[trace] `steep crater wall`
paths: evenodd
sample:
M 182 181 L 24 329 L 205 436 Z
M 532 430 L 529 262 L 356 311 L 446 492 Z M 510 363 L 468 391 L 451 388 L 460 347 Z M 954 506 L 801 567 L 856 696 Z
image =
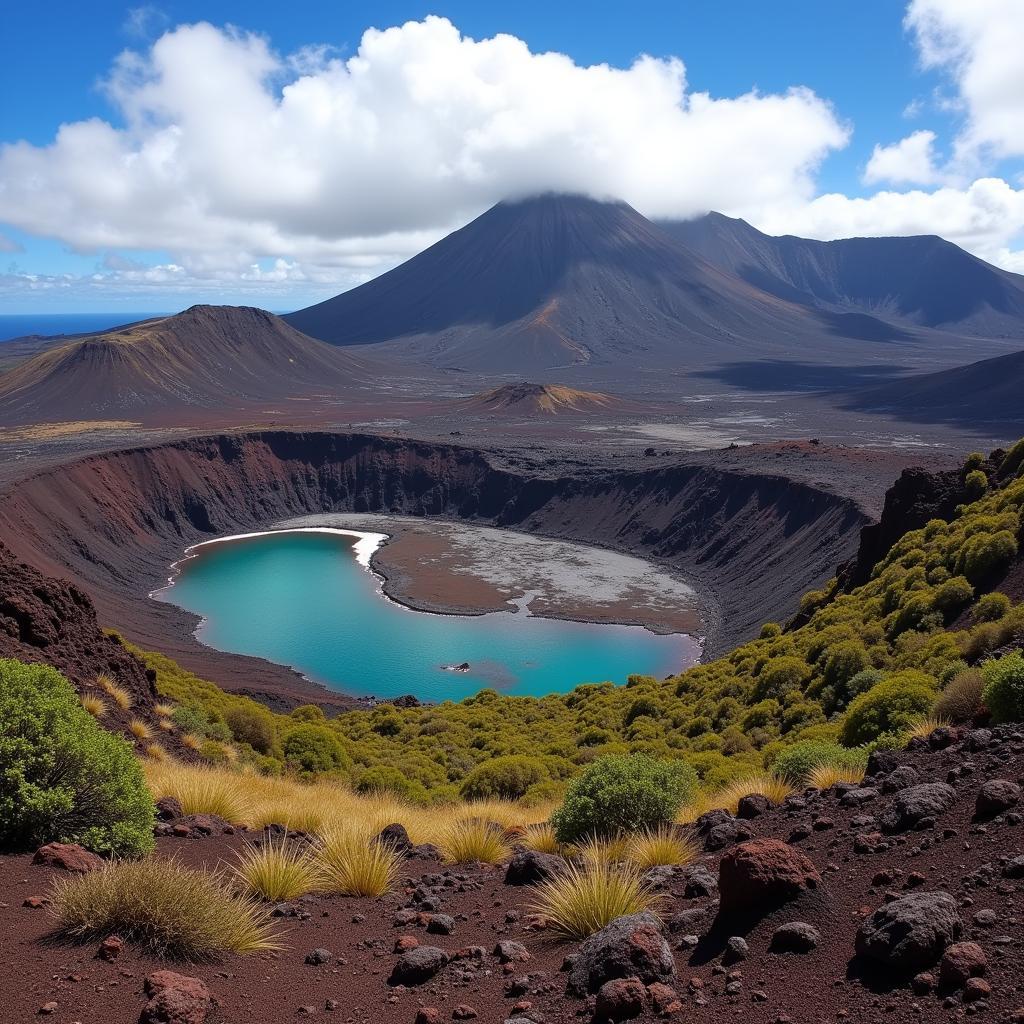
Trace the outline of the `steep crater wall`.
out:
M 599 545 L 642 556 L 681 573 L 696 585 L 703 598 L 709 653 L 718 653 L 754 633 L 763 621 L 783 619 L 794 611 L 800 595 L 832 575 L 836 565 L 856 552 L 859 530 L 869 520 L 855 502 L 783 477 L 721 470 L 696 462 L 647 469 L 575 471 L 570 475 L 501 465 L 484 453 L 467 448 L 366 435 L 278 431 L 199 438 L 90 456 L 28 477 L 8 489 L 0 508 L 0 534 L 20 557 L 49 575 L 69 575 L 91 594 L 103 621 L 224 685 L 284 704 L 309 697 L 311 688 L 288 671 L 261 661 L 209 651 L 192 638 L 193 616 L 145 596 L 165 581 L 169 565 L 188 545 L 217 536 L 262 528 L 282 518 L 324 512 L 383 512 L 451 518 Z

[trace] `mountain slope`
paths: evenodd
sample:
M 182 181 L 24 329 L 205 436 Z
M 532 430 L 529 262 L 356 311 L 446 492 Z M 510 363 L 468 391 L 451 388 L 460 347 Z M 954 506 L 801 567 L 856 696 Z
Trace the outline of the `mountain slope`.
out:
M 616 400 L 608 395 L 596 392 L 584 391 L 561 385 L 545 385 L 524 382 L 504 385 L 463 400 L 460 405 L 466 412 L 487 413 L 520 413 L 530 415 L 541 414 L 554 415 L 567 412 L 598 412 L 614 404 Z
M 894 410 L 913 419 L 934 422 L 992 423 L 1001 422 L 1024 424 L 1024 351 L 932 373 L 917 375 L 861 391 L 851 397 L 850 407 L 859 409 Z
M 51 348 L 0 375 L 0 423 L 89 419 L 98 416 L 136 416 L 175 409 L 236 407 L 255 401 L 274 401 L 318 393 L 349 384 L 367 371 L 365 362 L 299 333 L 273 314 L 250 307 L 194 306 L 177 315 L 142 322 Z
M 790 301 L 829 310 L 861 312 L 903 323 L 989 337 L 1024 338 L 1024 278 L 993 267 L 938 236 L 854 238 L 825 242 L 793 236 L 768 236 L 742 220 L 714 213 L 686 222 L 661 222 L 659 227 L 715 265 L 772 294 Z
M 521 201 L 501 203 L 392 271 L 357 288 L 284 318 L 297 329 L 339 346 L 387 343 L 390 352 L 440 366 L 486 371 L 532 371 L 583 364 L 680 368 L 754 354 L 781 354 L 825 340 L 862 336 L 829 318 L 754 287 L 696 255 L 624 203 L 605 203 L 577 196 L 549 195 Z

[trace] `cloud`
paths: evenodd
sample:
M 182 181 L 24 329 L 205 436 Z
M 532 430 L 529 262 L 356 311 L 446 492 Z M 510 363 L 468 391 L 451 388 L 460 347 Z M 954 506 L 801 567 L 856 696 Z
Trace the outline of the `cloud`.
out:
M 181 266 L 209 261 L 241 268 L 268 256 L 323 267 L 377 255 L 379 264 L 410 252 L 416 242 L 437 237 L 500 199 L 553 189 L 624 198 L 652 216 L 687 216 L 716 207 L 740 211 L 813 195 L 814 171 L 830 151 L 845 144 L 848 132 L 828 103 L 806 89 L 722 98 L 688 90 L 682 61 L 639 57 L 630 67 L 580 66 L 560 53 L 533 53 L 523 41 L 508 35 L 473 41 L 440 17 L 365 33 L 355 54 L 344 60 L 323 49 L 306 48 L 298 55 L 280 57 L 263 37 L 200 23 L 168 31 L 147 51 L 122 53 L 105 84 L 120 113 L 120 125 L 96 119 L 62 125 L 46 147 L 17 143 L 0 148 L 0 219 L 34 234 L 62 239 L 79 250 L 138 249 L 167 251 Z
M 929 130 L 919 130 L 890 146 L 876 145 L 863 175 L 864 182 L 868 184 L 887 182 L 894 184 L 912 184 L 925 185 L 937 182 L 941 176 L 935 165 L 934 143 L 937 135 Z
M 993 156 L 998 159 L 1024 154 L 1024 3 L 1019 0 L 911 0 L 906 17 L 906 25 L 915 35 L 922 62 L 926 67 L 943 69 L 953 77 L 966 121 L 956 141 L 957 159 L 968 164 Z
M 23 251 L 22 244 L 0 232 L 0 253 L 19 253 Z
M 168 25 L 170 20 L 165 11 L 154 5 L 141 5 L 128 9 L 121 29 L 126 35 L 139 39 L 150 39 L 164 30 Z

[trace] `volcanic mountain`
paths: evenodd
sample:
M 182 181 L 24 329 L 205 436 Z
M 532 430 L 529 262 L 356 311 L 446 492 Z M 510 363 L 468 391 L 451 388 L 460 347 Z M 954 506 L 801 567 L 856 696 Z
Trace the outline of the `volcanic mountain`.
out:
M 1024 422 L 1024 351 L 932 373 L 915 375 L 858 392 L 851 397 L 850 408 L 891 412 L 917 421 L 978 424 L 987 423 L 1012 423 L 1019 425 Z
M 254 401 L 280 401 L 333 391 L 369 375 L 366 362 L 303 335 L 271 313 L 250 307 L 194 306 L 179 314 L 145 321 L 52 347 L 0 375 L 0 422 L 7 424 L 140 416 L 183 409 L 241 407 Z
M 660 222 L 659 227 L 712 264 L 781 299 L 824 310 L 865 313 L 888 321 L 987 337 L 1024 338 L 1024 278 L 992 266 L 938 236 L 852 238 L 833 241 L 810 240 L 794 236 L 768 236 L 742 220 L 713 213 L 685 222 Z
M 481 413 L 520 413 L 528 415 L 545 414 L 549 415 L 570 412 L 598 412 L 614 404 L 616 400 L 609 395 L 575 389 L 568 386 L 522 382 L 508 384 L 473 396 L 460 402 L 463 411 Z
M 819 354 L 833 345 L 842 360 L 866 333 L 862 321 L 851 332 L 840 319 L 769 293 L 716 266 L 677 241 L 626 204 L 564 195 L 550 195 L 500 204 L 395 269 L 355 289 L 284 317 L 296 329 L 340 346 L 386 343 L 391 355 L 436 365 L 485 372 L 516 371 L 532 375 L 555 367 L 603 364 L 630 370 L 715 364 L 737 357 L 792 357 L 794 352 Z M 908 334 L 867 318 L 871 340 L 911 340 Z

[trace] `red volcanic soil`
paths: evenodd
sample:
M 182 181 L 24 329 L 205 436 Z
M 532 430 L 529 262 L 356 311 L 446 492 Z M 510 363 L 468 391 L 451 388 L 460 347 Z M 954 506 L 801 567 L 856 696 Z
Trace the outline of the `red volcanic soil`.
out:
M 1024 880 L 1009 860 L 1023 853 L 1021 804 L 978 819 L 978 791 L 991 780 L 1019 781 L 1024 771 L 1024 733 L 1013 728 L 939 733 L 928 743 L 915 740 L 916 750 L 878 758 L 864 786 L 808 791 L 746 821 L 721 813 L 702 823 L 704 851 L 696 865 L 667 871 L 661 912 L 674 965 L 671 982 L 681 1006 L 670 1017 L 707 1024 L 740 1017 L 755 1024 L 851 1020 L 908 1022 L 957 1019 L 967 1011 L 993 1021 L 1020 1021 L 1024 1002 L 1020 956 L 1024 934 Z M 203 979 L 218 1003 L 216 1020 L 268 1022 L 304 1018 L 412 1024 L 420 1006 L 436 1008 L 439 1020 L 459 1019 L 455 1007 L 470 1006 L 480 1021 L 497 1022 L 516 1015 L 553 1024 L 592 1019 L 592 1003 L 566 994 L 563 958 L 578 952 L 578 943 L 560 941 L 530 919 L 533 887 L 505 885 L 503 867 L 445 867 L 429 857 L 407 860 L 402 889 L 379 900 L 314 896 L 296 901 L 278 921 L 285 949 L 278 953 L 226 958 L 221 963 L 181 965 L 158 960 L 129 945 L 115 963 L 96 958 L 98 942 L 74 945 L 52 940 L 49 912 L 23 905 L 30 897 L 45 897 L 56 870 L 31 864 L 30 856 L 0 856 L 0 961 L 7 971 L 4 1020 L 29 1021 L 51 1000 L 56 1021 L 135 1021 L 143 1005 L 142 980 L 154 970 L 168 968 Z M 985 969 L 971 985 L 939 982 L 938 951 L 906 975 L 855 956 L 856 932 L 874 911 L 908 895 L 945 892 L 953 898 L 960 940 L 980 945 Z M 721 860 L 750 838 L 782 840 L 809 859 L 821 882 L 775 909 L 721 914 L 715 885 Z M 396 940 L 403 934 L 452 954 L 471 946 L 484 951 L 454 959 L 430 981 L 404 988 L 389 984 Z M 950 806 L 908 830 L 884 830 L 888 812 L 911 794 L 909 784 L 948 782 L 952 785 Z M 236 835 L 158 839 L 159 854 L 210 867 L 229 860 L 250 836 Z M 770 951 L 774 929 L 794 921 L 811 925 L 821 934 L 817 947 L 804 953 Z M 492 952 L 498 940 L 522 942 L 530 958 L 506 968 Z M 452 935 L 430 934 L 424 926 L 434 911 L 454 918 Z M 777 846 L 762 867 L 799 866 L 800 856 Z M 751 890 L 722 877 L 724 902 Z M 733 935 L 744 939 L 747 950 L 732 958 L 722 950 Z M 319 947 L 331 955 L 325 965 L 306 965 L 306 955 Z M 395 916 L 406 907 L 425 915 L 400 926 Z M 710 891 L 701 896 L 700 866 L 712 876 Z M 931 974 L 932 986 L 909 981 L 918 970 Z M 648 1004 L 641 1020 L 656 1019 Z

